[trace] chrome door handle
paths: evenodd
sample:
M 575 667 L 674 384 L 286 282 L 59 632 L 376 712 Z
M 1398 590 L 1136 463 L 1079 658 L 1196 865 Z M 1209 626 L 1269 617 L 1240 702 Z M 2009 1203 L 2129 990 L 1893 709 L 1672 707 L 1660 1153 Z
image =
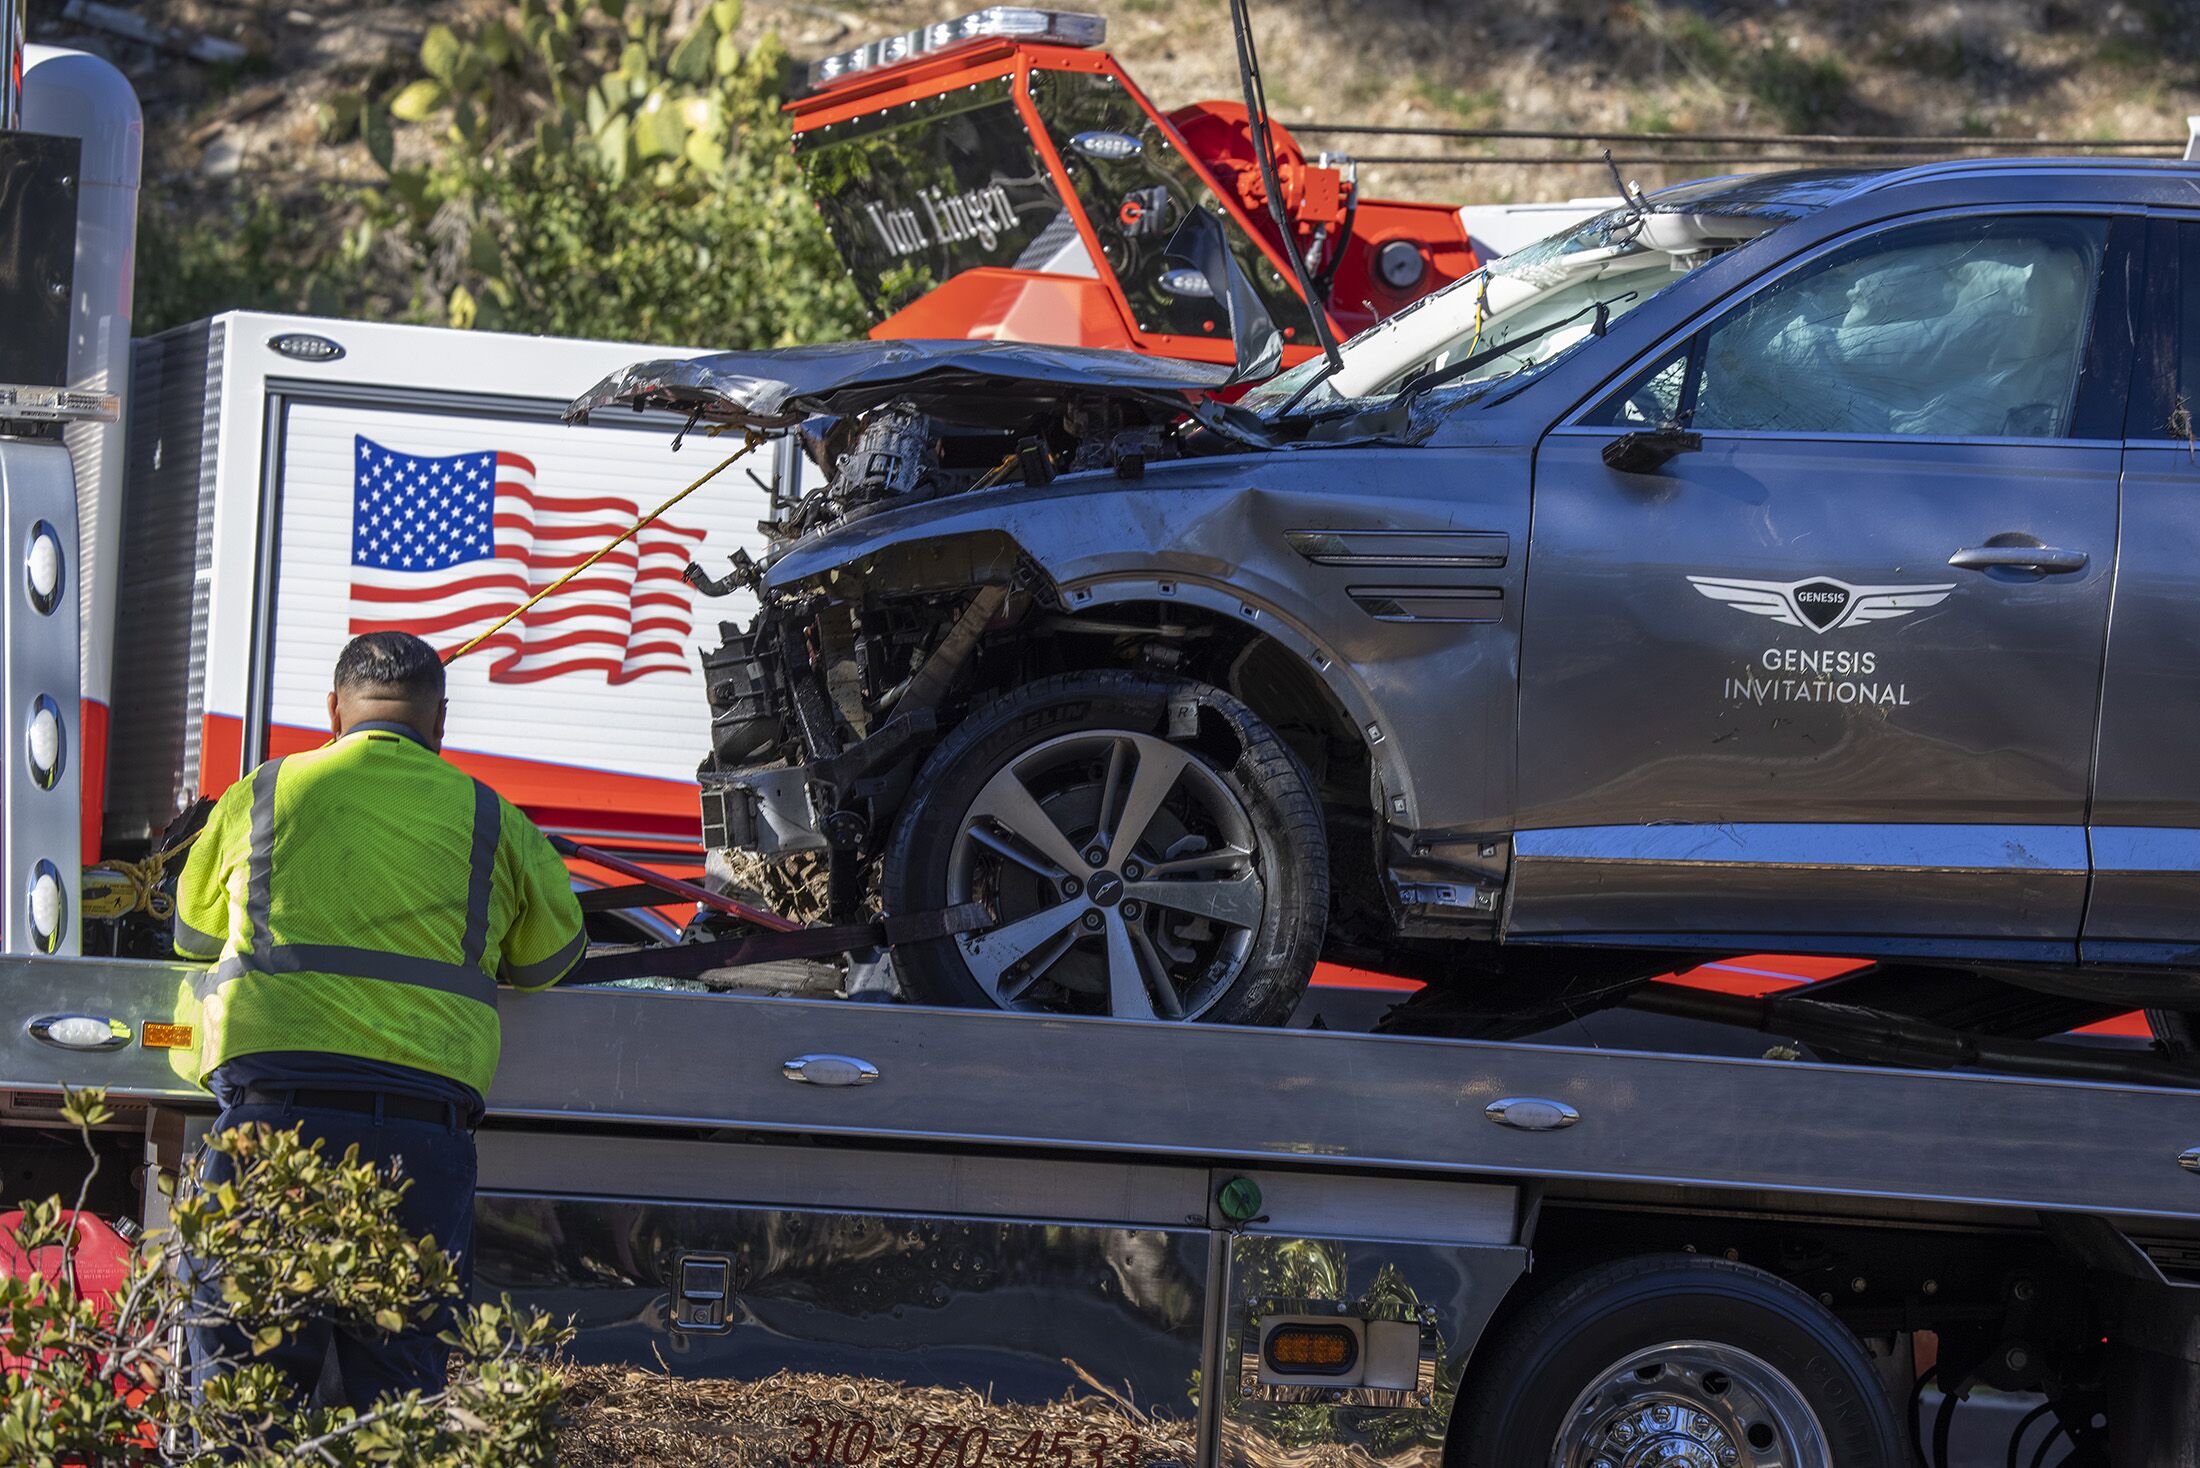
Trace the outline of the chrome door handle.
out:
M 2014 568 L 2034 570 L 2045 573 L 2068 573 L 2084 569 L 2090 560 L 2087 552 L 2040 546 L 2012 545 L 1988 545 L 1960 549 L 1949 557 L 1948 564 L 1954 567 L 1968 569 Z

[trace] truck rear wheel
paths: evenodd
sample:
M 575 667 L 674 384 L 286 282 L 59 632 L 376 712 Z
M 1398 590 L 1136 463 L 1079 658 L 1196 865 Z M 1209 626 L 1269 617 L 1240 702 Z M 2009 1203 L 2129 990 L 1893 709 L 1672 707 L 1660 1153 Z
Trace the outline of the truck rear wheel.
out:
M 1750 1266 L 1685 1254 L 1631 1259 L 1589 1270 L 1557 1285 L 1526 1307 L 1474 1361 L 1472 1384 L 1454 1433 L 1465 1468 L 1593 1468 L 1653 1464 L 1708 1468 L 1900 1468 L 1908 1461 L 1896 1415 L 1862 1346 L 1837 1318 L 1795 1287 Z
M 999 921 L 985 930 L 897 949 L 896 970 L 912 998 L 937 1004 L 1245 1024 L 1277 1023 L 1288 1016 L 1308 982 L 1323 939 L 1328 891 L 1325 831 L 1310 777 L 1282 740 L 1240 701 L 1202 683 L 1102 670 L 1043 679 L 976 708 L 942 743 L 921 771 L 886 858 L 882 891 L 889 912 L 920 912 L 976 901 L 988 904 Z

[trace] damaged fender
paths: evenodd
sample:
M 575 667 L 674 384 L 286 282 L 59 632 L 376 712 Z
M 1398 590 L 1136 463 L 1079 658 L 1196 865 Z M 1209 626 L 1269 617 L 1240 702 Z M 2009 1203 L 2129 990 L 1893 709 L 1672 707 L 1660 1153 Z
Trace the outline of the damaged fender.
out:
M 834 595 L 885 595 L 1035 574 L 1071 616 L 1137 604 L 1197 607 L 1271 638 L 1317 676 L 1355 727 L 1379 775 L 1387 822 L 1411 830 L 1482 832 L 1500 828 L 1511 808 L 1518 596 L 1527 529 L 1527 483 L 1508 456 L 1489 450 L 1427 450 L 1424 463 L 1460 486 L 1456 530 L 1399 533 L 1387 527 L 1410 522 L 1356 449 L 1161 464 L 1130 483 L 1105 474 L 1068 475 L 1048 486 L 952 497 L 894 511 L 792 544 L 769 568 L 762 591 L 776 603 L 831 586 Z

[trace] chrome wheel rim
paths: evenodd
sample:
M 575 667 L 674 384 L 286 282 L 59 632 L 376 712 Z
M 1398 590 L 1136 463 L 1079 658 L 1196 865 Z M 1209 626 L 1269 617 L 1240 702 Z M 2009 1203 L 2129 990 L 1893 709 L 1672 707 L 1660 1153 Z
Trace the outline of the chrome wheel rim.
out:
M 1761 1358 L 1729 1345 L 1675 1340 L 1639 1351 L 1620 1361 L 1584 1390 L 1564 1419 L 1550 1459 L 1551 1468 L 1833 1468 L 1830 1447 L 1821 1424 L 1792 1380 Z
M 1221 777 L 1187 749 L 1150 735 L 1110 731 L 1058 736 L 1020 755 L 991 778 L 963 814 L 949 859 L 948 902 L 986 901 L 999 919 L 994 926 L 955 938 L 967 969 L 990 1000 L 1001 1008 L 1096 1013 L 1139 1019 L 1195 1020 L 1211 1010 L 1244 969 L 1265 911 L 1267 896 L 1250 813 Z

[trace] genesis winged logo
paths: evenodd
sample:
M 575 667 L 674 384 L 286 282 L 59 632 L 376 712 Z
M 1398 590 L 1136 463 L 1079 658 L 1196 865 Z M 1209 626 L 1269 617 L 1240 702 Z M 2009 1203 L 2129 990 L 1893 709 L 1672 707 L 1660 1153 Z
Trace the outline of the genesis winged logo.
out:
M 1742 611 L 1823 634 L 1841 627 L 1901 617 L 1939 604 L 1956 588 L 1954 583 L 1906 585 L 1855 586 L 1826 576 L 1793 582 L 1780 582 L 1689 576 L 1690 583 L 1704 596 Z

